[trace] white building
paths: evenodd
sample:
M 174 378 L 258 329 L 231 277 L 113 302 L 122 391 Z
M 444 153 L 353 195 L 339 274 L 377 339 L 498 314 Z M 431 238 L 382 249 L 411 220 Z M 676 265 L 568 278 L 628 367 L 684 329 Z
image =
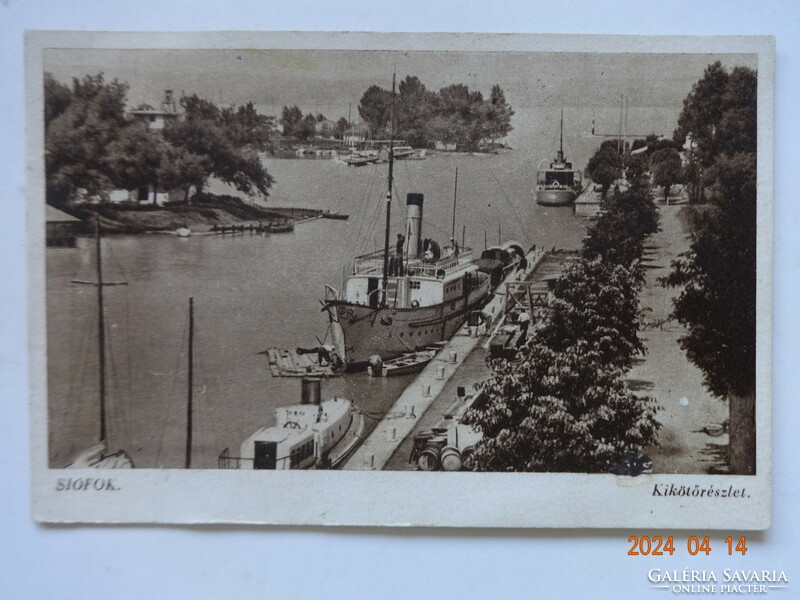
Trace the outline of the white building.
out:
M 169 121 L 179 118 L 182 113 L 178 111 L 178 106 L 174 99 L 173 90 L 165 90 L 165 96 L 159 108 L 142 107 L 128 112 L 135 118 L 147 121 L 149 129 L 154 130 L 163 130 Z

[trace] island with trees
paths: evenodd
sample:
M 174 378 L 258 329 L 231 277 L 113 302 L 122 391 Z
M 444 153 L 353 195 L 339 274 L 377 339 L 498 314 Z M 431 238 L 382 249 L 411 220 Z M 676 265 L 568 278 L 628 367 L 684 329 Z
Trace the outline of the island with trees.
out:
M 461 150 L 473 151 L 494 147 L 512 131 L 511 117 L 515 114 L 498 83 L 492 87 L 488 99 L 479 91 L 471 90 L 465 84 L 452 84 L 436 91 L 428 90 L 418 77 L 410 75 L 399 82 L 395 105 L 395 137 L 404 140 L 409 145 L 420 148 L 431 148 L 437 143 Z M 358 104 L 359 114 L 369 128 L 372 138 L 388 138 L 391 113 L 391 91 L 373 84 L 364 92 Z

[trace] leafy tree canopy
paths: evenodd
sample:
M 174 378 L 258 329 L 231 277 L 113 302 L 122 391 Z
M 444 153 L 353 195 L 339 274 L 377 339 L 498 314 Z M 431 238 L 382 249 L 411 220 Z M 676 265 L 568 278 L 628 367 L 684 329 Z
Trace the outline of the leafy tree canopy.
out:
M 703 370 L 707 387 L 718 396 L 752 394 L 755 388 L 756 322 L 756 163 L 753 154 L 737 154 L 730 158 L 724 156 L 717 159 L 715 167 L 716 183 L 710 206 L 693 214 L 690 249 L 672 264 L 672 271 L 664 281 L 667 285 L 683 287 L 674 305 L 674 316 L 689 329 L 680 342 L 690 360 Z
M 609 140 L 603 143 L 596 153 L 591 157 L 587 165 L 586 172 L 592 180 L 602 186 L 602 195 L 604 199 L 612 183 L 621 177 L 622 173 L 622 158 L 615 146 L 615 142 Z
M 651 159 L 654 182 L 659 186 L 664 187 L 664 194 L 665 202 L 669 195 L 670 190 L 673 185 L 682 181 L 683 173 L 682 162 L 679 152 L 673 148 L 665 148 L 654 152 Z
M 46 124 L 45 147 L 45 165 L 48 202 L 57 206 L 64 206 L 78 189 L 82 189 L 91 194 L 96 194 L 108 189 L 112 178 L 106 167 L 105 160 L 107 149 L 126 125 L 125 104 L 127 85 L 116 80 L 107 83 L 102 74 L 73 79 L 71 89 L 54 81 L 49 75 L 45 77 L 45 114 Z

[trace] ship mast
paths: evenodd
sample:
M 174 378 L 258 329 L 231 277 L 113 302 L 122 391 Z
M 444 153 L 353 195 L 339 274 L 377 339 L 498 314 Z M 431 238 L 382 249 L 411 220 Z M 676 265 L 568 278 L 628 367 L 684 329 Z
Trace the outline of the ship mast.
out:
M 390 133 L 389 156 L 388 188 L 386 198 L 386 219 L 385 234 L 382 289 L 382 300 L 381 305 L 385 306 L 386 302 L 388 283 L 388 269 L 390 241 L 391 205 L 392 201 L 393 183 L 393 165 L 394 153 L 393 148 L 395 89 L 396 73 L 393 73 L 391 109 L 390 116 Z
M 99 392 L 100 426 L 99 441 L 103 444 L 106 440 L 107 435 L 106 416 L 106 386 L 105 363 L 105 336 L 104 307 L 102 269 L 101 234 L 99 215 L 97 213 L 95 222 L 96 242 L 97 293 L 98 309 L 98 325 L 99 329 L 98 340 L 99 374 Z
M 451 235 L 451 242 L 455 250 L 456 243 L 455 235 L 456 219 L 456 209 L 457 197 L 458 175 L 458 168 L 456 165 L 455 174 L 454 192 L 453 205 L 452 226 Z M 463 247 L 463 241 L 462 244 Z
M 189 321 L 188 344 L 187 394 L 187 441 L 186 446 L 185 469 L 191 469 L 192 447 L 193 419 L 193 374 L 194 314 L 194 308 L 193 297 L 189 297 Z

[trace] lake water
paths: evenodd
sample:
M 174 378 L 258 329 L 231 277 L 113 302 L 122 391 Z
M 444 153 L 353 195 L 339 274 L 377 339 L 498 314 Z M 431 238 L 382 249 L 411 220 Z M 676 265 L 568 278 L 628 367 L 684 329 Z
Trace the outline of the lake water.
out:
M 226 446 L 237 456 L 240 442 L 259 427 L 272 424 L 274 407 L 299 402 L 299 379 L 271 378 L 264 350 L 269 347 L 313 346 L 326 335 L 327 317 L 319 309 L 325 283 L 340 287 L 344 269 L 355 254 L 381 246 L 387 165 L 352 168 L 326 160 L 275 160 L 266 160 L 268 170 L 277 178 L 268 203 L 277 206 L 317 207 L 350 214 L 350 221 L 319 220 L 298 225 L 292 234 L 175 237 L 168 235 L 112 236 L 103 239 L 104 277 L 107 282 L 128 282 L 123 286 L 107 287 L 109 448 L 125 448 L 137 467 L 182 467 L 186 435 L 186 375 L 189 296 L 195 299 L 194 467 L 216 468 L 218 455 Z M 484 245 L 513 239 L 526 246 L 577 248 L 584 233 L 586 222 L 572 215 L 572 208 L 537 207 L 530 196 L 537 162 L 554 154 L 558 141 L 557 120 L 553 131 L 552 120 L 528 119 L 529 131 L 548 131 L 527 137 L 517 134 L 515 150 L 499 155 L 436 154 L 423 161 L 397 161 L 392 240 L 402 228 L 406 192 L 425 193 L 423 235 L 446 243 L 452 224 L 454 174 L 458 166 L 457 238 L 465 227 L 467 244 L 481 251 Z M 61 467 L 97 440 L 99 424 L 96 342 L 97 334 L 96 287 L 72 282 L 94 280 L 94 239 L 79 239 L 77 249 L 47 249 L 48 380 L 50 428 L 49 456 L 53 467 Z M 411 379 L 372 380 L 365 374 L 355 374 L 323 382 L 323 397 L 338 395 L 352 399 L 369 414 L 368 425 L 373 426 L 392 404 Z M 578 136 L 566 147 L 580 169 L 601 140 Z M 229 191 L 215 184 L 213 192 Z

